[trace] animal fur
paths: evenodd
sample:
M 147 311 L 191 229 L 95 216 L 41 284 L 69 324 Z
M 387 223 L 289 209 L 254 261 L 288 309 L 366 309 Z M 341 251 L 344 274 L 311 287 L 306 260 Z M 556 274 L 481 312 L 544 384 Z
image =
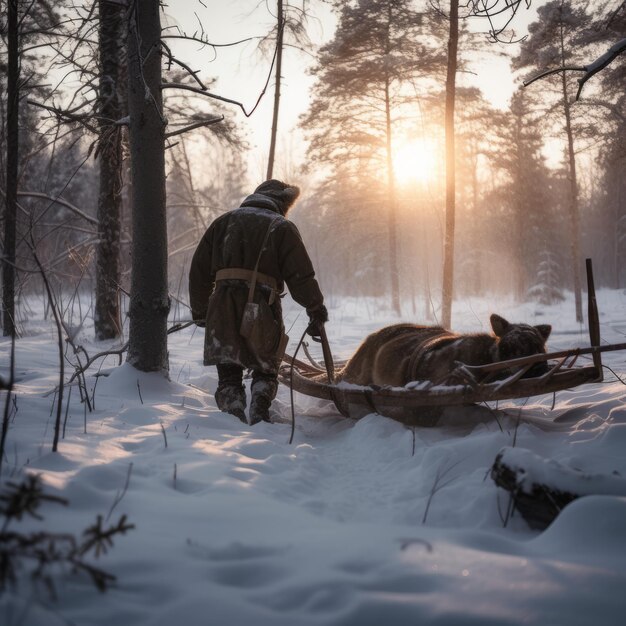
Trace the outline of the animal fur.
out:
M 496 314 L 491 314 L 490 321 L 494 334 L 456 334 L 441 327 L 433 327 L 410 324 L 399 324 L 386 327 L 368 336 L 342 370 L 339 376 L 340 380 L 361 385 L 378 385 L 403 386 L 412 381 L 419 380 L 442 381 L 454 370 L 456 361 L 471 365 L 481 365 L 545 352 L 545 343 L 551 332 L 551 325 L 512 324 Z M 531 375 L 537 375 L 546 370 L 546 363 L 533 367 Z

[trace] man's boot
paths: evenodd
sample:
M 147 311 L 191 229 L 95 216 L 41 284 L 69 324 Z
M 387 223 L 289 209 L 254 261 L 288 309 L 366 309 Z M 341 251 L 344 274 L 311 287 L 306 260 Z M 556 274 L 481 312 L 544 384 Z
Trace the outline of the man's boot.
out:
M 258 377 L 253 379 L 251 390 L 251 398 L 249 416 L 250 425 L 254 425 L 262 421 L 271 422 L 269 411 L 272 401 L 276 394 L 278 384 L 275 378 L 260 378 Z
M 242 423 L 247 423 L 245 412 L 246 404 L 246 399 L 245 388 L 241 386 L 225 384 L 219 385 L 215 393 L 215 398 L 218 408 L 222 411 L 236 416 Z

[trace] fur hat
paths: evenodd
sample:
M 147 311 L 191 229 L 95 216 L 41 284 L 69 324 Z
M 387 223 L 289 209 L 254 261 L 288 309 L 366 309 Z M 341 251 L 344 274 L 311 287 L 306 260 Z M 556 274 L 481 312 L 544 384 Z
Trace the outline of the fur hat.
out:
M 299 187 L 285 183 L 275 179 L 271 179 L 263 182 L 254 191 L 255 194 L 261 194 L 272 199 L 278 204 L 282 214 L 285 215 L 300 195 L 300 191 Z

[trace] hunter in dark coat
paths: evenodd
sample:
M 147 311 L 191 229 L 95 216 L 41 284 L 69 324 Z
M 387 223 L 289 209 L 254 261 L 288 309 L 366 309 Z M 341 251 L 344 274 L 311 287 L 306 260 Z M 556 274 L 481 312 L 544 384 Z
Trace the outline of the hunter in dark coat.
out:
M 200 326 L 205 326 L 204 365 L 217 365 L 219 381 L 215 396 L 218 407 L 245 422 L 246 396 L 242 381 L 244 367 L 252 370 L 250 424 L 269 420 L 269 408 L 277 390 L 277 374 L 286 344 L 280 297 L 286 283 L 293 299 L 305 308 L 310 318 L 310 333 L 327 321 L 328 315 L 312 264 L 296 226 L 285 217 L 299 194 L 299 189 L 277 180 L 267 180 L 237 208 L 222 215 L 211 224 L 202 238 L 193 256 L 189 276 L 190 304 L 194 321 Z

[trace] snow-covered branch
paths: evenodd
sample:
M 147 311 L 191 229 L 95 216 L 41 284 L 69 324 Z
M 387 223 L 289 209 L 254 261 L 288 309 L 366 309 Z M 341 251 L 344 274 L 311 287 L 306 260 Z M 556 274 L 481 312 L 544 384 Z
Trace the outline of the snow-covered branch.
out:
M 545 71 L 523 82 L 523 86 L 527 86 L 540 79 L 552 74 L 567 71 L 578 71 L 585 72 L 585 75 L 578 80 L 579 86 L 575 100 L 578 100 L 584 85 L 591 77 L 605 68 L 618 56 L 626 51 L 626 37 L 609 48 L 609 50 L 590 64 L 582 66 L 566 66 Z

